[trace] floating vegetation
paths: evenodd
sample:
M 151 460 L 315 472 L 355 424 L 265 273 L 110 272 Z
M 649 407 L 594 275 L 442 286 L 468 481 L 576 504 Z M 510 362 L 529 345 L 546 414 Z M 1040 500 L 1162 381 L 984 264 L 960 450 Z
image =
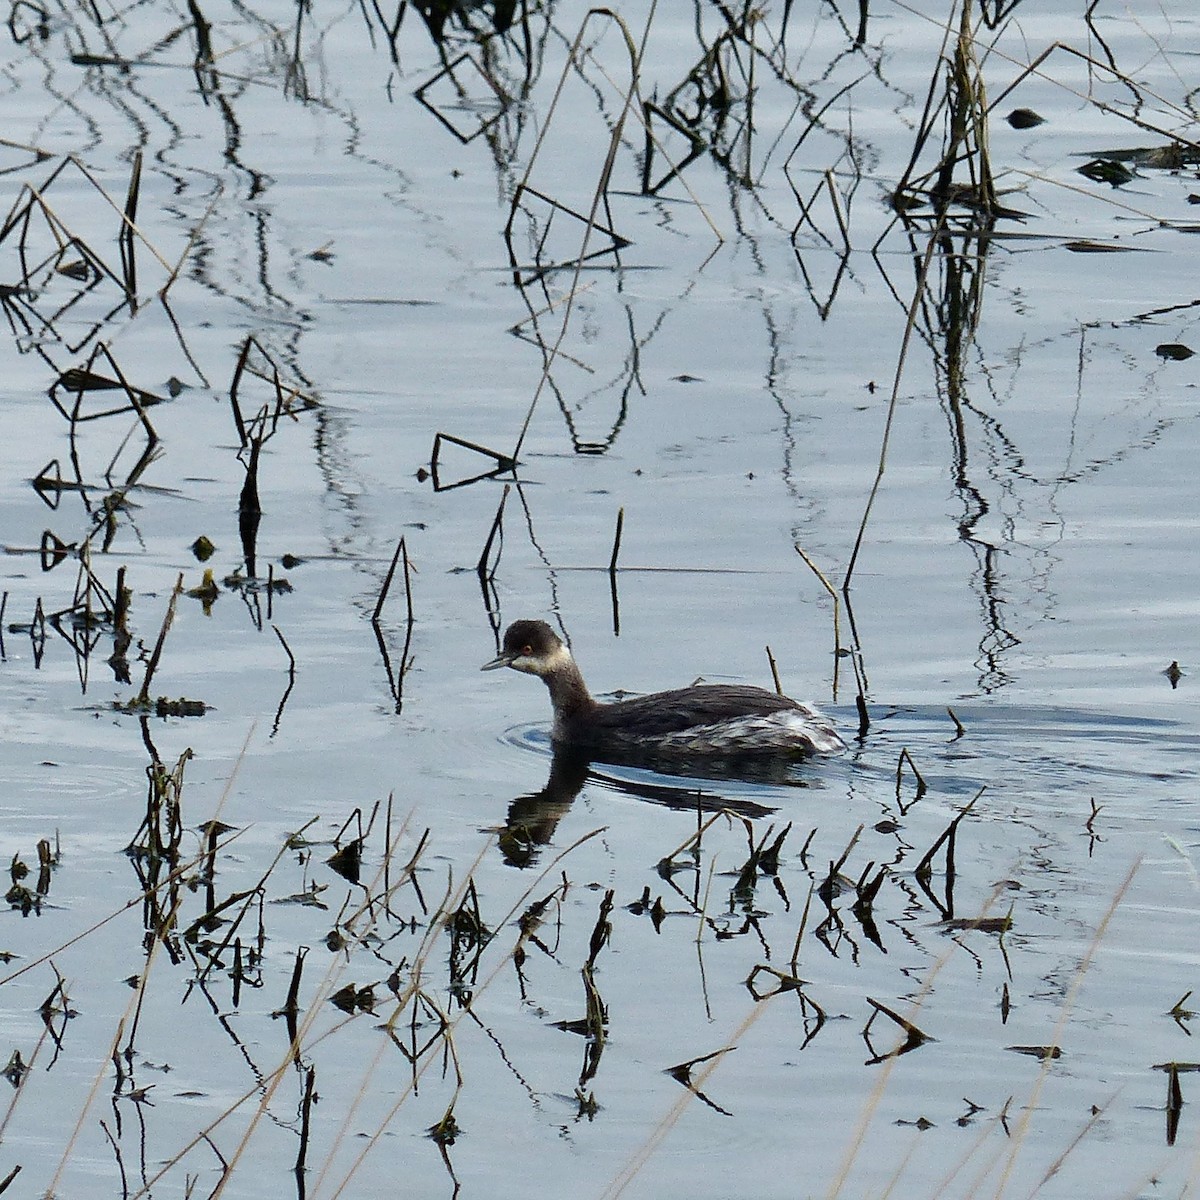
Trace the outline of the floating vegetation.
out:
M 1112 158 L 1095 158 L 1078 168 L 1078 172 L 1094 182 L 1106 183 L 1115 188 L 1131 182 L 1135 177 L 1134 172 L 1122 163 Z

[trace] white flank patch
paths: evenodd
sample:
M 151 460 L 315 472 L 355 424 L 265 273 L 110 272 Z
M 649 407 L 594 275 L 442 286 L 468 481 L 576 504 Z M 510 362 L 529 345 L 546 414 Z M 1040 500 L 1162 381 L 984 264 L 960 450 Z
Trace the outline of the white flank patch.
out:
M 845 749 L 845 745 L 825 716 L 811 709 L 799 708 L 765 715 L 741 717 L 719 723 L 701 726 L 651 739 L 655 749 L 667 752 L 732 756 L 754 753 L 835 753 Z

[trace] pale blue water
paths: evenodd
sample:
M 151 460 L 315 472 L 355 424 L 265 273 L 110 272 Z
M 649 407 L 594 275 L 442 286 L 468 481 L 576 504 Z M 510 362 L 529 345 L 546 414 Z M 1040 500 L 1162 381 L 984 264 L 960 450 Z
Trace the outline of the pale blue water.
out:
M 39 838 L 62 850 L 39 913 L 0 920 L 0 1053 L 33 1065 L 0 1113 L 0 1171 L 30 1194 L 205 1190 L 248 1196 L 294 1188 L 305 1068 L 316 1070 L 305 1195 L 373 1195 L 388 1188 L 461 1195 L 821 1195 L 840 1194 L 973 1195 L 1186 1194 L 1196 1171 L 1190 1104 L 1167 1148 L 1165 1061 L 1192 1061 L 1188 1024 L 1166 1014 L 1194 985 L 1198 832 L 1196 365 L 1155 354 L 1168 341 L 1196 348 L 1194 168 L 1147 170 L 1118 190 L 1076 173 L 1097 152 L 1185 135 L 1195 16 L 1186 5 L 1083 23 L 1073 6 L 1017 6 L 985 68 L 992 97 L 1055 39 L 1105 59 L 1100 35 L 1143 97 L 1061 50 L 1000 103 L 990 126 L 992 160 L 1010 204 L 1030 215 L 991 241 L 951 237 L 971 259 L 935 259 L 906 352 L 885 470 L 849 594 L 839 613 L 795 545 L 840 587 L 872 484 L 928 222 L 905 235 L 888 208 L 942 43 L 938 28 L 898 5 L 873 12 L 863 52 L 831 7 L 793 11 L 782 51 L 778 5 L 748 37 L 720 43 L 735 103 L 698 126 L 715 147 L 654 198 L 639 195 L 645 136 L 631 117 L 614 157 L 610 220 L 629 245 L 586 266 L 548 382 L 533 327 L 555 344 L 572 273 L 516 289 L 503 230 L 517 181 L 586 213 L 621 105 L 628 58 L 616 26 L 594 17 L 554 113 L 550 104 L 585 8 L 535 9 L 528 95 L 521 33 L 477 43 L 450 21 L 446 60 L 469 50 L 514 101 L 482 135 L 461 143 L 412 95 L 441 69 L 437 48 L 410 5 L 392 57 L 371 9 L 296 10 L 202 8 L 221 75 L 197 83 L 193 14 L 167 4 L 50 16 L 46 36 L 5 42 L 5 137 L 52 156 L 3 150 L 5 212 L 28 184 L 119 275 L 118 215 L 76 168 L 49 174 L 73 152 L 119 208 L 140 149 L 139 242 L 135 312 L 110 278 L 81 291 L 50 230 L 28 226 L 38 294 L 6 293 L 9 334 L 0 338 L 1 852 L 36 867 Z M 770 684 L 769 645 L 786 690 L 837 715 L 852 749 L 776 782 L 666 778 L 628 767 L 551 777 L 546 694 L 536 680 L 477 671 L 494 652 L 493 622 L 557 614 L 595 691 L 652 691 L 706 677 Z M 212 883 L 191 867 L 169 938 L 155 946 L 128 846 L 146 810 L 148 740 L 169 769 L 186 749 L 182 853 L 200 851 L 199 825 L 218 815 L 238 832 L 218 854 Z M 245 564 L 236 517 L 245 471 L 228 390 L 248 334 L 298 395 L 262 453 L 255 585 L 224 585 Z M 36 645 L 28 623 L 73 607 L 79 557 L 40 570 L 43 531 L 89 551 L 97 582 L 132 589 L 130 685 L 115 680 L 109 626 L 77 660 L 69 614 Z M 83 365 L 101 340 L 133 387 L 170 399 L 145 410 L 162 442 L 122 498 L 147 439 L 133 413 L 69 426 L 45 395 L 59 371 Z M 656 12 L 642 64 L 642 96 L 664 102 L 727 26 L 714 5 Z M 214 541 L 215 604 L 182 595 L 149 694 L 205 702 L 204 717 L 140 720 L 113 707 L 138 690 L 178 573 L 190 590 L 204 575 L 188 547 L 202 534 Z M 437 431 L 511 453 L 536 395 L 516 474 L 437 492 L 423 475 Z M 451 976 L 471 955 L 431 915 L 470 878 L 492 940 L 462 980 Z M 579 226 L 536 207 L 514 225 L 519 263 L 579 253 Z M 596 951 L 592 981 L 608 1012 L 604 1051 L 585 1081 L 583 969 L 608 888 L 612 939 Z M 427 93 L 465 131 L 496 115 L 496 95 L 464 64 L 462 88 Z M 387 800 L 365 837 L 361 886 L 326 866 L 337 831 Z M 399 537 L 411 556 L 414 628 L 406 662 L 404 587 L 394 580 L 377 639 L 369 621 Z M 867 997 L 909 1018 L 933 1038 L 885 1072 L 864 1062 L 901 1036 Z M 296 1066 L 282 1018 L 299 947 L 308 947 L 297 1002 L 313 1012 Z M 978 794 L 956 837 L 952 888 L 941 851 L 925 892 L 915 868 L 956 814 Z M 775 874 L 736 888 L 748 853 L 791 823 Z M 347 1018 L 327 997 L 347 983 L 374 988 L 377 1009 Z M 667 1070 L 733 1046 L 712 1070 L 692 1097 Z M 269 370 L 240 384 L 243 419 L 276 400 Z M 1012 919 L 1007 933 L 946 930 L 946 911 Z M 858 740 L 854 666 L 834 645 L 859 650 L 872 725 Z M 38 1010 L 57 983 L 63 974 L 74 1015 L 46 1029 Z M 70 481 L 51 509 L 31 484 L 51 460 Z M 445 450 L 443 483 L 490 466 L 461 448 Z M 444 1156 L 425 1132 L 452 1107 L 462 1134 Z M 542 923 L 517 972 L 520 914 L 543 900 Z M 487 590 L 474 572 L 509 482 Z M 370 897 L 361 947 L 326 943 Z M 854 912 L 854 883 L 887 870 L 868 918 Z M 619 637 L 607 569 L 620 508 Z M 22 280 L 13 234 L 0 243 L 0 285 Z M 242 908 L 240 993 L 225 938 Z M 1001 116 L 1023 104 L 1047 123 L 1018 133 Z M 832 912 L 818 889 L 849 847 Z M 1054 1044 L 1064 1053 L 1047 1067 L 1010 1047 Z M 775 970 L 789 976 L 805 984 L 758 1003 Z M 1077 254 L 1065 243 L 1086 238 L 1133 252 Z M 128 69 L 70 62 L 80 52 L 132 60 Z M 851 252 L 822 182 L 836 181 Z M 636 39 L 648 17 L 641 4 L 621 6 Z M 188 926 L 243 892 L 210 929 Z M 109 391 L 85 394 L 85 412 L 112 405 Z M 110 1048 L 134 1047 L 119 1079 Z M 106 545 L 103 502 L 120 499 Z M 315 847 L 283 845 L 302 826 Z

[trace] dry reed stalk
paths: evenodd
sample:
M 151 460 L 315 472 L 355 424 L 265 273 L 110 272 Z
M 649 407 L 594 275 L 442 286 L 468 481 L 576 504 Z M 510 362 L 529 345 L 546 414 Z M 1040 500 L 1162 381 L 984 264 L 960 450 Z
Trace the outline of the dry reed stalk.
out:
M 886 470 L 887 458 L 892 428 L 898 404 L 900 385 L 909 346 L 933 257 L 938 247 L 943 221 L 939 218 L 938 225 L 930 235 L 921 263 L 901 342 L 881 440 L 875 477 L 869 492 L 842 584 L 841 592 L 847 599 L 857 561 L 865 537 L 867 525 Z
M 919 801 L 928 789 L 926 783 L 907 748 L 902 748 L 897 760 L 895 792 L 897 803 L 899 804 L 903 773 L 903 768 L 906 763 L 912 772 L 916 780 L 917 786 L 916 794 L 913 799 L 912 803 Z
M 413 1076 L 372 1132 L 365 1134 L 361 1148 L 353 1158 L 341 1180 L 330 1193 L 330 1200 L 337 1200 L 351 1184 L 362 1162 L 376 1147 L 399 1110 L 415 1091 L 419 1080 L 433 1063 L 428 1055 L 421 1066 L 414 1068 Z M 603 826 L 584 835 L 566 847 L 546 865 L 496 924 L 496 929 L 505 927 L 528 905 L 530 898 L 562 861 L 581 845 L 604 832 Z M 334 1154 L 347 1137 L 357 1106 L 357 1102 L 347 1114 L 335 1137 L 328 1157 L 313 1185 L 313 1193 L 322 1193 L 322 1185 L 333 1164 Z M 440 921 L 431 921 L 418 951 L 413 955 L 413 974 L 419 975 L 423 964 L 434 947 L 434 938 L 440 930 Z M 491 972 L 475 985 L 475 995 L 482 994 L 508 965 L 514 952 L 510 950 L 503 954 Z M 359 1090 L 360 1097 L 366 1093 L 368 1080 L 381 1066 L 386 1044 L 381 1044 L 381 1048 Z M 457 890 L 459 905 L 473 874 L 474 867 Z M 448 1023 L 451 1031 L 468 1015 L 469 1009 L 464 1009 Z M 438 910 L 440 914 L 454 911 L 449 893 Z M 476 866 L 487 849 L 486 845 L 475 860 Z
M 211 1196 L 215 1197 L 221 1194 L 237 1163 L 248 1146 L 254 1131 L 266 1111 L 277 1088 L 297 1060 L 304 1039 L 349 960 L 349 955 L 331 959 L 323 980 L 302 1020 L 296 1024 L 295 1031 L 283 1056 L 276 1067 L 229 1106 L 165 1162 L 129 1199 L 136 1200 L 151 1193 L 156 1183 L 194 1148 L 203 1143 L 209 1143 L 210 1135 L 245 1104 L 257 1096 L 259 1103 L 240 1139 L 234 1154 L 229 1157 L 221 1179 Z M 348 928 L 364 913 L 372 913 L 372 920 L 366 929 L 354 935 L 359 942 L 368 936 L 374 924 L 374 902 L 369 888 L 367 897 L 357 911 L 344 925 Z M 311 1044 L 315 1046 L 340 1030 L 355 1017 L 351 1016 L 335 1024 Z M 396 836 L 398 842 L 407 832 L 407 820 Z M 280 853 L 286 852 L 289 847 L 285 844 Z M 394 886 L 402 886 L 403 879 Z M 389 857 L 394 847 L 388 849 Z
M 153 650 L 147 664 L 142 686 L 134 702 L 135 706 L 145 706 L 149 704 L 149 689 L 162 652 L 167 634 L 173 622 L 177 601 L 183 590 L 183 574 L 180 573 L 168 602 L 168 606 Z
M 793 547 L 818 580 L 833 602 L 834 661 L 832 693 L 836 702 L 838 690 L 839 666 L 843 651 L 840 633 L 840 601 L 838 593 L 825 574 L 810 557 L 798 542 Z
M 109 1055 L 102 1060 L 92 1084 L 85 1098 L 75 1125 L 56 1168 L 48 1192 L 55 1191 L 89 1112 L 94 1103 L 109 1063 L 118 1055 L 125 1027 L 140 1011 L 148 978 L 163 939 L 154 937 L 139 977 L 138 985 L 118 1023 L 110 1045 Z M 48 961 L 144 901 L 144 895 L 139 895 L 48 953 L 26 963 L 0 981 L 0 986 Z M 181 880 L 203 862 L 209 851 L 203 847 L 191 860 L 174 868 L 157 886 L 157 890 L 165 889 Z M 227 781 L 218 806 L 218 811 L 227 798 L 248 748 L 249 739 L 253 732 L 253 725 Z M 182 892 L 175 905 L 176 911 L 183 898 Z

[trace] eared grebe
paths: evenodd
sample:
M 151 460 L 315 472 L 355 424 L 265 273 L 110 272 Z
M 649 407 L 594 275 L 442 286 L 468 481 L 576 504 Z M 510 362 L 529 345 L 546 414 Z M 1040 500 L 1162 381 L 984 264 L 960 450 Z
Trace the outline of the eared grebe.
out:
M 594 701 L 568 648 L 544 621 L 518 620 L 506 630 L 501 654 L 480 669 L 489 670 L 505 667 L 541 677 L 549 689 L 554 715 L 552 738 L 557 747 L 568 747 L 602 754 L 731 758 L 774 756 L 802 757 L 818 753 L 832 753 L 846 748 L 829 720 L 815 708 L 752 685 L 703 684 L 605 704 Z

